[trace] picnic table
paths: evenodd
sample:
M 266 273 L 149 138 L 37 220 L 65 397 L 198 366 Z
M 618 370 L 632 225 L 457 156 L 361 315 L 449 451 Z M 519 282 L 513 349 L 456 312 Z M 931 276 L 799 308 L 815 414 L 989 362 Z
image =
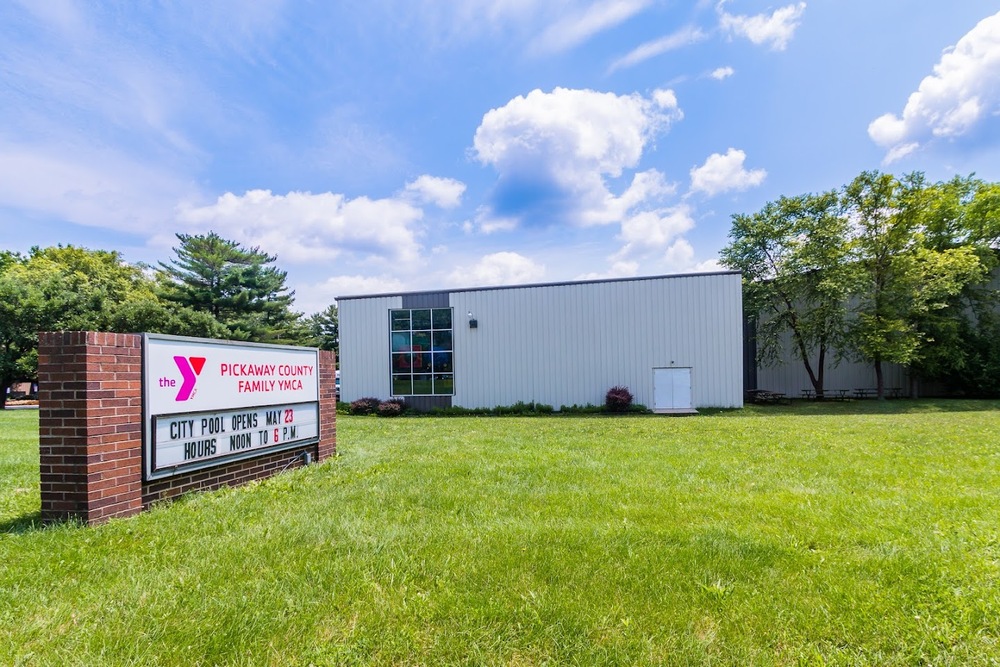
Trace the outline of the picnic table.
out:
M 878 393 L 876 388 L 854 388 L 854 394 L 856 398 L 871 398 L 876 397 Z M 902 394 L 901 388 L 897 387 L 885 387 L 883 389 L 885 397 L 896 399 L 901 398 Z
M 788 400 L 785 393 L 761 389 L 751 390 L 747 392 L 750 402 L 761 404 L 767 404 L 788 403 Z
M 825 389 L 824 392 L 823 399 L 843 400 L 847 400 L 849 390 L 845 389 Z M 803 389 L 801 391 L 803 398 L 810 400 L 815 400 L 819 398 L 814 389 Z

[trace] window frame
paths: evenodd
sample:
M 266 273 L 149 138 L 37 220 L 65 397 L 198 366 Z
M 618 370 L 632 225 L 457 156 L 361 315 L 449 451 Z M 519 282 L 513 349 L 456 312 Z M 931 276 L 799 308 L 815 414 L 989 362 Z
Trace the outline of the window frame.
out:
M 392 308 L 388 310 L 389 354 L 389 377 L 390 395 L 394 397 L 455 396 L 454 322 L 454 307 L 437 308 Z M 449 332 L 449 350 L 435 350 L 434 343 L 442 332 Z M 439 354 L 448 354 L 447 371 L 436 371 L 435 357 Z M 428 349 L 414 350 L 414 338 L 429 341 Z M 430 393 L 414 393 L 418 384 L 427 382 L 429 377 Z M 396 389 L 403 383 L 409 384 L 410 393 L 397 393 Z M 438 391 L 438 382 L 450 384 L 450 391 L 446 393 Z M 394 338 L 398 333 L 404 335 L 409 344 L 399 347 L 400 338 Z M 447 319 L 448 328 L 434 328 L 441 319 Z M 436 311 L 448 311 L 447 317 L 435 317 Z M 426 321 L 423 312 L 415 318 L 413 314 L 419 311 L 427 311 Z M 405 329 L 399 328 L 405 319 L 409 327 Z M 419 360 L 415 355 L 423 355 Z

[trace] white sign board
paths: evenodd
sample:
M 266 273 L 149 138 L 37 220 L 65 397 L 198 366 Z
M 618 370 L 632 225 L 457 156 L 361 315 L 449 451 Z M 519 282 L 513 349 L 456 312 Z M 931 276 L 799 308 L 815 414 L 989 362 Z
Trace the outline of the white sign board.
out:
M 319 372 L 318 351 L 312 348 L 266 345 L 145 334 L 143 340 L 143 402 L 145 421 L 144 472 L 147 479 L 154 479 L 317 441 L 319 436 Z

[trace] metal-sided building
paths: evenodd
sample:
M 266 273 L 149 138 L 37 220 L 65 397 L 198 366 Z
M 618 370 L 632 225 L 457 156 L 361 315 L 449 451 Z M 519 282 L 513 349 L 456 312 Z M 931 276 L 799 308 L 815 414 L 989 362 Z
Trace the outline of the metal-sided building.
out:
M 362 296 L 338 297 L 340 332 L 341 400 L 350 402 L 362 397 L 399 397 L 418 410 L 452 406 L 473 408 L 509 405 L 522 401 L 561 406 L 603 404 L 606 391 L 614 385 L 628 386 L 636 402 L 657 410 L 682 412 L 701 407 L 739 407 L 743 405 L 744 358 L 741 274 L 737 272 L 710 273 Z

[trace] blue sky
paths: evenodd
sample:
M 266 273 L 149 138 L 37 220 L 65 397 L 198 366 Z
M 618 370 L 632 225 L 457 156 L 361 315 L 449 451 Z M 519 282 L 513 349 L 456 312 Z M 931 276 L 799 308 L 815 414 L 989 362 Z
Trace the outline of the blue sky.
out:
M 317 312 L 341 295 L 713 270 L 735 213 L 752 212 L 776 197 L 839 188 L 863 170 L 924 171 L 932 181 L 972 173 L 1000 181 L 1000 6 L 985 1 L 823 0 L 772 4 L 755 0 L 429 0 L 90 2 L 28 0 L 0 5 L 0 247 L 17 250 L 60 243 L 120 251 L 128 262 L 169 260 L 176 233 L 217 233 L 278 255 L 302 312 Z

